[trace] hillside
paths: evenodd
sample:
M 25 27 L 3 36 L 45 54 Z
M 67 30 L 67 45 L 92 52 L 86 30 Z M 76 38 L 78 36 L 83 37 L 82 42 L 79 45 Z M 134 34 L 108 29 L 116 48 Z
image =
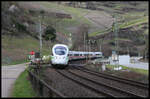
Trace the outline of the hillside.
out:
M 32 16 L 30 11 L 23 8 L 17 3 L 19 2 L 2 2 L 2 33 L 1 31 L 2 39 L 2 64 L 12 64 L 21 63 L 27 61 L 28 59 L 29 52 L 33 50 L 34 51 L 36 52 L 39 51 L 39 40 L 38 36 L 39 34 L 37 31 L 37 21 L 33 20 L 33 18 L 38 18 L 32 14 Z M 50 54 L 51 50 L 48 45 L 46 41 L 43 44 L 43 54 Z M 35 9 L 35 12 L 39 13 L 40 11 L 41 10 L 36 11 Z
M 115 49 L 115 43 L 114 32 L 112 31 L 112 27 L 114 20 L 113 15 L 115 14 L 117 15 L 118 31 L 118 37 L 117 39 L 119 43 L 119 54 L 125 54 L 129 52 L 131 55 L 135 55 L 139 54 L 144 55 L 144 53 L 148 53 L 148 34 L 149 36 L 148 29 L 148 3 L 146 2 L 114 2 L 93 2 L 95 8 L 87 8 L 85 2 L 83 2 L 79 5 L 75 6 L 69 5 L 68 7 L 68 2 L 2 2 L 2 44 L 2 64 L 9 64 L 15 61 L 15 63 L 24 61 L 31 50 L 38 51 L 39 49 L 39 39 L 38 35 L 39 27 L 39 21 L 41 19 L 43 32 L 47 29 L 48 26 L 52 26 L 56 31 L 56 39 L 52 41 L 43 41 L 43 54 L 50 54 L 52 45 L 56 43 L 63 43 L 68 45 L 72 43 L 72 45 L 77 42 L 74 41 L 75 37 L 79 38 L 81 35 L 76 33 L 79 33 L 81 24 L 87 24 L 89 28 L 88 29 L 88 35 L 89 37 L 85 40 L 94 40 L 97 42 L 91 43 L 91 51 L 99 51 L 99 45 L 98 40 L 101 40 L 102 50 L 105 56 L 109 56 L 111 53 L 111 51 Z M 84 46 L 79 45 L 73 50 L 84 50 Z M 72 38 L 73 41 L 71 43 L 68 38 Z M 84 44 L 82 40 L 80 44 Z M 70 37 L 70 33 L 72 36 Z M 90 45 L 86 45 L 87 47 Z
M 149 40 L 148 35 L 148 27 L 149 29 L 148 22 L 148 2 L 144 1 L 145 2 L 135 1 L 105 1 L 100 2 L 72 2 L 74 3 L 66 2 L 68 3 L 64 2 L 61 4 L 75 7 L 77 7 L 85 9 L 89 9 L 94 11 L 87 14 L 89 16 L 84 16 L 87 18 L 91 21 L 99 26 L 98 31 L 97 29 L 93 29 L 95 30 L 94 32 L 90 32 L 89 35 L 91 40 L 101 41 L 102 50 L 103 54 L 107 56 L 111 55 L 111 51 L 114 50 L 115 50 L 115 34 L 112 29 L 113 27 L 112 25 L 114 21 L 114 15 L 116 16 L 118 33 L 118 38 L 117 36 L 118 44 L 118 48 L 119 54 L 125 54 L 130 53 L 130 55 L 142 55 L 147 54 L 148 56 L 148 45 L 149 47 L 148 40 Z M 95 48 L 93 45 L 93 50 L 98 49 L 98 46 L 100 42 L 97 42 Z M 106 16 L 101 16 L 101 14 L 98 13 L 103 11 L 104 12 L 106 12 L 102 15 L 107 15 L 109 18 L 106 18 Z M 97 13 L 93 13 L 95 11 L 97 11 Z M 91 16 L 90 13 L 92 13 Z

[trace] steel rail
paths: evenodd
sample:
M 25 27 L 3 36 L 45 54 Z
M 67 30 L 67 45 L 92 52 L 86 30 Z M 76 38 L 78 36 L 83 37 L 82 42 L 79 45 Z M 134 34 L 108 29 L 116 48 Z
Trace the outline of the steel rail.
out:
M 80 66 L 77 67 L 73 66 L 79 70 L 89 73 L 95 75 L 99 77 L 101 77 L 113 80 L 128 84 L 138 87 L 142 88 L 143 89 L 148 89 L 149 88 L 148 84 L 142 83 L 143 82 L 138 82 L 136 81 L 123 78 L 115 76 L 114 76 L 107 74 L 102 73 L 94 71 L 88 69 L 83 67 L 78 67 Z M 82 68 L 82 69 L 81 70 L 81 68 Z
M 80 85 L 84 86 L 84 87 L 89 89 L 97 93 L 101 93 L 105 95 L 106 96 L 113 97 L 117 97 L 115 96 L 111 93 L 106 93 L 105 89 L 103 89 L 103 91 L 94 87 L 91 86 L 84 83 L 79 80 L 76 80 L 69 76 L 63 72 L 58 70 L 55 71 L 57 72 L 70 80 L 72 80 L 74 82 L 78 83 Z M 65 70 L 65 72 L 66 72 L 66 71 Z
M 145 97 L 147 96 L 138 95 L 125 90 L 115 87 L 110 86 L 106 84 L 98 82 L 92 79 L 85 77 L 82 76 L 69 70 L 66 72 L 68 72 L 83 79 L 87 80 L 94 83 L 98 85 L 101 85 L 109 88 L 118 92 L 120 92 L 130 96 L 137 97 Z

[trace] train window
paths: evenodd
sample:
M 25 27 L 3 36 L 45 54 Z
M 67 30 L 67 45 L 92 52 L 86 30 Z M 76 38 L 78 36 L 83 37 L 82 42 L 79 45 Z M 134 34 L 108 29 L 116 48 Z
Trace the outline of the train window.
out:
M 72 56 L 72 54 L 68 54 L 68 56 Z
M 91 56 L 91 54 L 88 54 L 88 56 Z
M 85 56 L 88 56 L 88 54 L 85 54 Z
M 65 55 L 67 50 L 66 48 L 61 46 L 57 46 L 55 49 L 55 54 L 60 55 Z
M 79 56 L 79 54 L 74 54 L 74 56 Z

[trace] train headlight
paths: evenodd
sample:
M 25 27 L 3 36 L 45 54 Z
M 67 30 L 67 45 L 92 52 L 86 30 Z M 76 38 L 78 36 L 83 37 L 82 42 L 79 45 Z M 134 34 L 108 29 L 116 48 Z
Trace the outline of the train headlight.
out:
M 54 59 L 54 56 L 51 56 L 51 59 Z
M 66 57 L 67 62 L 69 59 L 69 57 Z

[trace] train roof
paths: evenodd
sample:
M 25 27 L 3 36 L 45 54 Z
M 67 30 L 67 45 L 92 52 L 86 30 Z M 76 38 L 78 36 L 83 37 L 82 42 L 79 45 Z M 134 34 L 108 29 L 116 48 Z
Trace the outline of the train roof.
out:
M 69 54 L 102 54 L 102 52 L 89 52 L 77 51 L 69 51 Z
M 56 44 L 52 47 L 54 48 L 58 46 L 62 46 L 68 48 L 68 46 L 64 44 Z

